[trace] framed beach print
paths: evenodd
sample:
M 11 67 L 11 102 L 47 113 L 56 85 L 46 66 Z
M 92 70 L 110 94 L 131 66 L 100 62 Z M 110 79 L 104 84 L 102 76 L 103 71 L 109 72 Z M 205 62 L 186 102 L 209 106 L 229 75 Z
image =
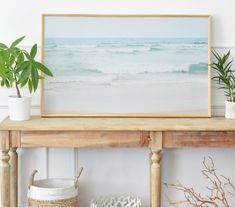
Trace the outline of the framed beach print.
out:
M 43 15 L 42 54 L 42 61 L 52 70 L 54 77 L 43 79 L 41 98 L 41 113 L 43 117 L 175 117 L 211 117 L 210 72 L 210 15 L 82 15 L 50 14 Z

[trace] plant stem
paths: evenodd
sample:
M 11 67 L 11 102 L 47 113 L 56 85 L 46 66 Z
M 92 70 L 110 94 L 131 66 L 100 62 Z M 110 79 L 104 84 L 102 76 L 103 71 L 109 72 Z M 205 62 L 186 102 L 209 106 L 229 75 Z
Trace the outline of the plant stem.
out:
M 19 89 L 18 83 L 17 82 L 15 74 L 14 76 L 15 84 L 18 98 L 21 98 L 22 97 Z
M 21 98 L 21 95 L 17 82 L 15 82 L 17 93 L 18 98 Z

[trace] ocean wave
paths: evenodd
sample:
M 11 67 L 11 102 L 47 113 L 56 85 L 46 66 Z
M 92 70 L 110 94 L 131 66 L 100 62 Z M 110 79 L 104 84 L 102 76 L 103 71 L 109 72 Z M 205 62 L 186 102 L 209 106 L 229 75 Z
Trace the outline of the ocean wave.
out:
M 67 50 L 64 48 L 66 50 L 61 50 L 61 52 L 67 52 L 67 54 L 82 53 L 96 53 L 100 52 L 105 53 L 131 53 L 144 52 L 151 51 L 151 48 L 149 47 L 84 47 L 74 47 L 76 46 L 69 48 L 69 50 Z M 46 52 L 54 52 L 55 50 L 55 48 L 46 48 Z M 62 47 L 59 49 L 60 50 Z
M 88 75 L 96 75 L 109 74 L 104 72 L 106 71 L 98 69 L 81 68 L 73 68 L 71 67 L 67 69 L 60 69 L 54 70 L 54 73 L 59 76 L 71 76 L 71 74 L 74 74 L 76 77 L 76 73 L 79 77 L 80 74 L 81 76 Z
M 97 46 L 97 44 L 79 44 L 75 45 L 59 45 L 56 47 L 64 49 L 69 48 L 83 48 L 81 49 L 86 48 L 96 48 Z
M 57 77 L 46 79 L 45 89 L 52 90 L 56 88 L 77 87 L 101 86 L 106 87 L 116 86 L 116 87 L 124 85 L 153 85 L 165 83 L 164 84 L 188 83 L 197 82 L 199 83 L 204 81 L 208 76 L 200 74 L 197 75 L 181 73 L 170 73 L 172 74 L 164 73 L 148 73 L 144 74 L 134 74 L 136 75 L 128 74 L 117 74 L 101 76 L 97 77 L 93 76 L 69 76 Z
M 78 75 L 56 76 L 52 78 L 48 78 L 46 79 L 47 83 L 52 84 L 92 84 L 90 83 L 97 84 L 104 84 L 108 85 L 111 84 L 116 77 L 116 75 L 113 75 L 109 74 L 111 75 L 97 76 L 90 76 Z
M 124 47 L 122 48 L 110 48 L 105 51 L 106 52 L 121 53 L 129 53 L 142 52 L 146 52 L 151 50 L 151 48 L 149 47 Z
M 47 44 L 46 43 L 45 48 L 51 49 L 49 48 L 60 48 L 64 49 L 69 48 L 94 48 L 98 46 L 95 44 Z
M 158 43 L 160 42 L 156 42 L 152 43 L 110 43 L 84 44 L 51 44 L 45 45 L 45 51 L 48 52 L 60 51 L 63 52 L 65 51 L 81 53 L 101 53 L 99 52 L 106 53 L 129 53 L 148 52 L 152 51 L 173 50 L 185 50 L 190 49 L 188 50 L 206 48 L 207 42 L 200 42 L 180 43 L 164 42 Z
M 193 73 L 198 73 L 207 72 L 208 70 L 208 65 L 209 64 L 205 63 L 199 62 L 201 63 L 194 64 L 190 64 L 188 68 L 188 72 Z
M 168 44 L 164 43 L 165 44 L 161 44 L 160 46 L 165 49 L 172 49 L 170 50 L 175 49 L 175 50 L 182 49 L 197 49 L 206 48 L 206 45 L 205 44 L 201 44 L 187 43 L 177 43 L 171 44 L 173 43 Z
M 197 45 L 198 44 L 207 45 L 208 43 L 209 42 L 201 41 L 196 41 L 193 43 Z
M 208 70 L 208 65 L 207 63 L 199 62 L 200 63 L 190 64 L 190 63 L 182 65 L 177 66 L 173 65 L 164 65 L 151 68 L 146 67 L 146 68 L 140 66 L 140 67 L 133 69 L 132 69 L 128 67 L 116 68 L 114 67 L 111 71 L 110 68 L 80 68 L 76 68 L 65 70 L 54 70 L 55 74 L 55 75 L 62 76 L 69 76 L 69 77 L 73 74 L 76 76 L 80 76 L 82 77 L 87 76 L 90 78 L 96 77 L 98 79 L 103 77 L 123 75 L 141 75 L 152 74 L 169 73 L 167 74 L 174 73 L 193 73 L 191 74 L 200 73 L 206 73 Z

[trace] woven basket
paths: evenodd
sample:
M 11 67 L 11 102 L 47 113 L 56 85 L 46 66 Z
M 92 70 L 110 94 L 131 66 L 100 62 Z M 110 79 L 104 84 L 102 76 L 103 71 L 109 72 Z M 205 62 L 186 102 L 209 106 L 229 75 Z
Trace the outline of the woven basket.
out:
M 78 179 L 83 169 L 82 168 L 78 175 L 74 180 L 72 179 L 48 179 L 38 180 L 34 181 L 34 177 L 37 172 L 36 169 L 31 175 L 29 184 L 28 189 L 28 207 L 77 207 L 78 205 Z

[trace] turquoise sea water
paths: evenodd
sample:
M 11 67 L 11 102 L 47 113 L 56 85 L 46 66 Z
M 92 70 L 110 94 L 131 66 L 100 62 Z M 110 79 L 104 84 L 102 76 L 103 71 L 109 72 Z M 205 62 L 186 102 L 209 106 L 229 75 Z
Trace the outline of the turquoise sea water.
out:
M 207 77 L 208 63 L 208 41 L 204 38 L 174 38 L 148 39 L 140 38 L 136 39 L 120 38 L 101 38 L 97 39 L 75 38 L 49 38 L 45 40 L 44 63 L 52 69 L 56 78 L 49 80 L 53 83 L 66 83 L 70 82 L 82 84 L 126 84 L 130 83 L 139 84 L 147 84 L 159 81 L 165 82 L 172 81 L 181 81 L 185 82 L 202 80 L 202 77 Z

